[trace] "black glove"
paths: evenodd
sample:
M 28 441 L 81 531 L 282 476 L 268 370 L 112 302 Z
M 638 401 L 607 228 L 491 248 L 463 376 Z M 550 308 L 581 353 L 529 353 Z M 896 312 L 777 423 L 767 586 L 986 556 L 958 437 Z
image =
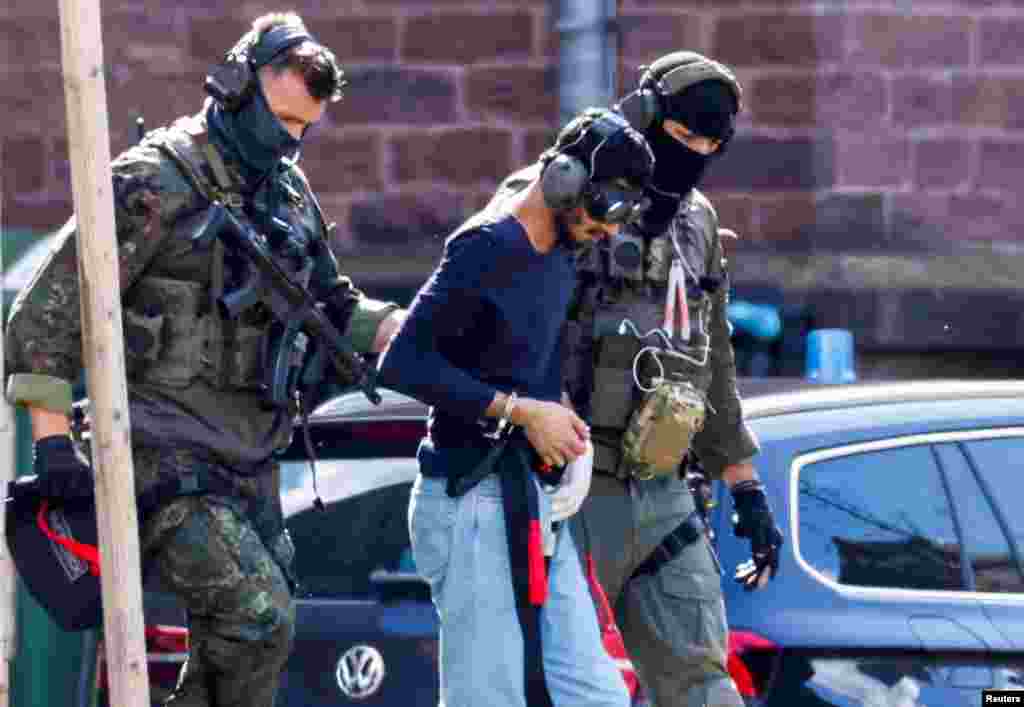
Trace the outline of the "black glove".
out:
M 731 490 L 735 511 L 732 518 L 734 534 L 738 537 L 750 538 L 752 559 L 737 566 L 734 579 L 748 591 L 759 588 L 762 576 L 770 570 L 769 579 L 774 578 L 779 565 L 779 551 L 784 541 L 784 537 L 776 524 L 761 482 L 756 480 L 748 480 L 737 483 Z
M 71 438 L 66 435 L 52 435 L 35 441 L 33 470 L 39 481 L 39 491 L 43 497 L 68 501 L 92 497 L 94 490 L 93 476 L 91 468 L 81 460 L 75 451 Z

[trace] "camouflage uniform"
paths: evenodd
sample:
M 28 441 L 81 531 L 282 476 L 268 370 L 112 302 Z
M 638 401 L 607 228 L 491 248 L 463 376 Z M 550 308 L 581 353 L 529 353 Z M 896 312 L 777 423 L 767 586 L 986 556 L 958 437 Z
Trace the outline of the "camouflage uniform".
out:
M 272 705 L 280 672 L 288 656 L 295 618 L 288 578 L 293 550 L 282 520 L 274 452 L 290 442 L 294 410 L 267 407 L 261 387 L 263 373 L 262 346 L 271 318 L 261 305 L 233 320 L 221 317 L 214 301 L 237 273 L 231 256 L 218 247 L 196 250 L 190 242 L 192 218 L 215 197 L 235 206 L 236 216 L 245 220 L 240 193 L 247 187 L 241 166 L 207 129 L 205 112 L 155 131 L 112 162 L 113 190 L 123 306 L 136 493 L 141 495 L 165 478 L 194 478 L 198 471 L 223 481 L 217 493 L 182 495 L 162 504 L 146 517 L 141 529 L 142 557 L 189 609 L 190 654 L 172 702 L 176 705 Z M 74 218 L 58 234 L 51 253 L 32 282 L 15 300 L 7 327 L 7 370 L 13 373 L 7 395 L 14 402 L 61 410 L 70 402 L 70 386 L 82 369 L 82 334 Z M 378 326 L 396 306 L 366 299 L 341 275 L 327 244 L 327 226 L 300 169 L 284 163 L 248 199 L 254 210 L 267 209 L 291 224 L 305 256 L 281 264 L 293 271 L 301 262 L 310 291 L 320 300 L 344 291 L 352 303 L 350 320 L 338 323 L 357 351 L 369 351 Z
M 745 424 L 735 383 L 735 361 L 726 314 L 729 284 L 716 213 L 708 200 L 694 189 L 681 205 L 665 234 L 644 241 L 643 277 L 632 279 L 610 275 L 606 251 L 593 250 L 581 265 L 581 282 L 568 329 L 567 389 L 578 411 L 591 422 L 595 448 L 594 475 L 590 493 L 573 522 L 581 545 L 591 549 L 599 577 L 616 612 L 628 652 L 656 707 L 709 707 L 743 704 L 726 670 L 727 631 L 717 558 L 704 535 L 652 574 L 633 574 L 658 545 L 695 510 L 695 502 L 680 472 L 645 480 L 633 477 L 620 461 L 620 443 L 637 399 L 633 365 L 638 346 L 632 334 L 619 335 L 621 321 L 629 319 L 641 335 L 663 325 L 669 265 L 676 241 L 686 265 L 687 298 L 692 328 L 688 351 L 697 362 L 661 357 L 669 373 L 679 376 L 706 396 L 706 419 L 691 444 L 711 478 L 719 478 L 725 466 L 752 458 L 758 445 Z M 641 379 L 649 377 L 652 358 L 643 356 L 637 368 Z M 704 346 L 708 350 L 705 366 L 700 364 Z M 647 338 L 643 343 L 657 345 L 659 341 Z M 621 344 L 628 341 L 624 356 Z

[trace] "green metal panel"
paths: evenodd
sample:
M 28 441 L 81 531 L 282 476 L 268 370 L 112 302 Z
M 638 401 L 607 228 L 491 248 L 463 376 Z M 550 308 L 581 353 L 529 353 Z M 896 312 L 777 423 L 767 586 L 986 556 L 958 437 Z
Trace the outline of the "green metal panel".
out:
M 53 622 L 45 611 L 30 595 L 19 580 L 17 584 L 16 599 L 17 640 L 15 657 L 11 670 L 11 707 L 64 707 L 76 705 L 76 692 L 80 678 L 91 678 L 92 665 L 82 666 L 83 634 L 65 632 Z M 15 413 L 16 431 L 16 476 L 31 474 L 32 445 L 30 426 L 27 413 L 22 409 Z M 3 243 L 4 270 L 8 269 L 32 242 L 43 234 L 6 230 L 2 233 Z M 0 289 L 0 322 L 4 322 L 14 293 Z M 90 674 L 83 676 L 79 674 L 84 668 Z

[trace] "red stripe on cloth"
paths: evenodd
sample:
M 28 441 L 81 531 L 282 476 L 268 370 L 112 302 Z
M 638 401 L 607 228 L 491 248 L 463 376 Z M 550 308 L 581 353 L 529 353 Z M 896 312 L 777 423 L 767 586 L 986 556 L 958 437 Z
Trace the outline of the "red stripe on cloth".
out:
M 78 542 L 72 538 L 61 536 L 55 533 L 50 526 L 46 515 L 49 505 L 49 501 L 42 501 L 37 516 L 37 525 L 47 538 L 63 546 L 74 555 L 88 563 L 90 573 L 95 576 L 100 576 L 99 556 L 98 548 Z
M 545 603 L 548 592 L 548 587 L 544 557 L 542 534 L 539 520 L 531 519 L 529 523 L 528 551 L 529 573 L 529 598 L 531 605 L 540 606 Z

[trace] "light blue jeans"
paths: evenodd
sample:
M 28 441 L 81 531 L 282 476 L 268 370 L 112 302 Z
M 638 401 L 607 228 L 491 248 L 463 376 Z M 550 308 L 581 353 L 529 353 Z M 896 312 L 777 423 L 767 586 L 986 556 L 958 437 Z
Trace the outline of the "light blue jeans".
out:
M 418 570 L 430 583 L 433 601 L 440 615 L 440 707 L 526 707 L 524 688 L 523 639 L 515 607 L 499 478 L 493 474 L 459 499 L 450 498 L 445 491 L 445 480 L 419 475 L 414 485 L 408 512 L 413 555 Z M 549 568 L 549 596 L 541 611 L 541 641 L 548 689 L 555 707 L 628 707 L 629 697 L 623 678 L 602 644 L 596 613 L 567 524 L 562 524 L 557 535 L 547 539 L 554 549 Z M 541 491 L 541 527 L 549 527 L 550 501 Z

